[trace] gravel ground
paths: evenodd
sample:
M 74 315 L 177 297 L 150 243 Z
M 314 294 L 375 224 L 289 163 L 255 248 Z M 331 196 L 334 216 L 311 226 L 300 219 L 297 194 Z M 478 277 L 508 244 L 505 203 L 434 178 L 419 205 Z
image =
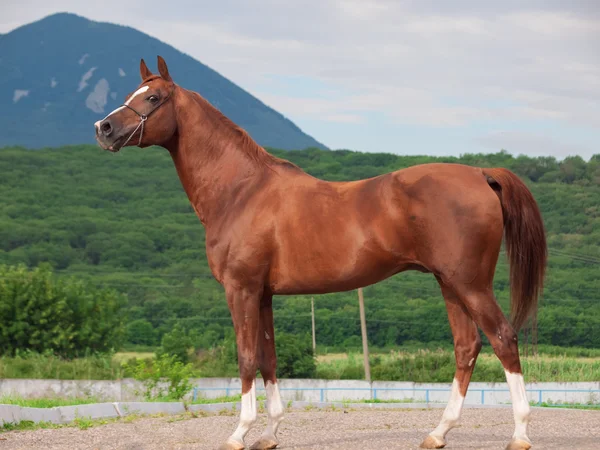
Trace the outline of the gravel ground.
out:
M 176 416 L 153 418 L 140 418 L 127 422 L 122 421 L 93 427 L 83 430 L 73 427 L 30 431 L 13 431 L 0 434 L 0 449 L 129 449 L 215 449 L 233 430 L 237 423 L 237 415 L 212 415 L 203 417 Z M 278 434 L 281 449 L 416 449 L 426 434 L 438 424 L 442 409 L 424 410 L 377 410 L 288 412 Z M 534 409 L 529 435 L 533 442 L 533 449 L 600 449 L 600 411 L 545 409 Z M 511 438 L 513 430 L 512 410 L 507 408 L 464 409 L 461 425 L 449 433 L 447 449 L 503 449 Z M 258 425 L 247 435 L 246 444 L 250 446 L 259 435 L 266 423 L 265 416 L 261 413 Z

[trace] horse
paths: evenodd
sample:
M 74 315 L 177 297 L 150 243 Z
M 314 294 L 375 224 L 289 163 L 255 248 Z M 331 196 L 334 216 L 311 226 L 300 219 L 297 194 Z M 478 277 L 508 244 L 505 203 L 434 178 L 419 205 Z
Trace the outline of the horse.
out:
M 245 448 L 244 438 L 257 420 L 256 383 L 257 369 L 262 374 L 267 400 L 267 426 L 251 449 L 272 449 L 278 445 L 277 430 L 285 414 L 278 386 L 272 303 L 273 295 L 306 295 L 347 291 L 371 285 L 408 269 L 433 274 L 440 286 L 453 336 L 456 368 L 449 399 L 438 426 L 423 439 L 421 448 L 443 448 L 446 444 L 446 434 L 458 423 L 474 366 L 482 345 L 478 329 L 483 331 L 503 366 L 512 401 L 515 429 L 506 449 L 531 449 L 531 441 L 527 435 L 530 413 L 520 362 L 517 333 L 536 310 L 545 279 L 547 248 L 543 219 L 532 193 L 516 174 L 504 168 L 482 168 L 444 162 L 417 165 L 371 178 L 348 182 L 330 182 L 311 176 L 290 161 L 273 156 L 199 94 L 174 83 L 164 58 L 157 56 L 158 75 L 151 72 L 142 58 L 140 65 L 141 85 L 125 98 L 125 103 L 94 124 L 97 143 L 104 149 L 115 153 L 125 146 L 161 146 L 169 152 L 183 188 L 206 233 L 206 254 L 211 273 L 224 289 L 235 332 L 242 392 L 238 425 L 219 449 L 236 450 Z M 509 322 L 494 297 L 493 279 L 503 240 L 510 265 L 511 301 Z

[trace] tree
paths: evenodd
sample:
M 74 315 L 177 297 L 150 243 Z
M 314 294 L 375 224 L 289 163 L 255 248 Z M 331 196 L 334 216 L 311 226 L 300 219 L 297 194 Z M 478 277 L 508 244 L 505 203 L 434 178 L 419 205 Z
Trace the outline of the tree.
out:
M 167 333 L 163 336 L 160 349 L 157 352 L 158 355 L 168 355 L 173 357 L 178 361 L 185 363 L 189 362 L 189 352 L 192 346 L 192 340 L 188 334 L 178 322 L 171 332 Z
M 277 331 L 275 340 L 276 344 L 277 364 L 277 373 L 279 378 L 313 378 L 316 373 L 316 365 L 312 347 L 312 342 L 311 337 L 307 334 L 293 335 L 283 332 Z
M 151 346 L 156 344 L 156 333 L 151 323 L 144 319 L 138 319 L 131 322 L 127 325 L 127 342 L 134 344 Z
M 123 321 L 122 308 L 125 303 L 124 297 L 114 291 L 105 289 L 97 289 L 81 281 L 55 278 L 47 264 L 29 271 L 25 266 L 0 266 L 0 354 L 13 354 L 19 350 L 29 350 L 42 353 L 48 351 L 63 357 L 73 357 L 82 355 L 88 352 L 103 352 L 120 348 L 123 341 Z

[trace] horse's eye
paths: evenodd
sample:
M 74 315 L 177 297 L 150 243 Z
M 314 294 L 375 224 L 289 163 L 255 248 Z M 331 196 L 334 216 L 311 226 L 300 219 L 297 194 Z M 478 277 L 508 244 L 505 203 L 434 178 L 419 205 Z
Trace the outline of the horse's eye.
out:
M 158 97 L 154 95 L 152 95 L 147 98 L 147 99 L 150 103 L 154 104 L 158 102 Z

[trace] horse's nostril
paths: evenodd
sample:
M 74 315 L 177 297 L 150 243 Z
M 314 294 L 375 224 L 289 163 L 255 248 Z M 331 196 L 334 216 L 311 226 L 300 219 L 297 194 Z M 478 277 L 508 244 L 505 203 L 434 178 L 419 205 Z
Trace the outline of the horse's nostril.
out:
M 110 123 L 111 122 L 106 121 L 102 123 L 100 127 L 103 134 L 107 136 L 112 132 L 112 127 Z

